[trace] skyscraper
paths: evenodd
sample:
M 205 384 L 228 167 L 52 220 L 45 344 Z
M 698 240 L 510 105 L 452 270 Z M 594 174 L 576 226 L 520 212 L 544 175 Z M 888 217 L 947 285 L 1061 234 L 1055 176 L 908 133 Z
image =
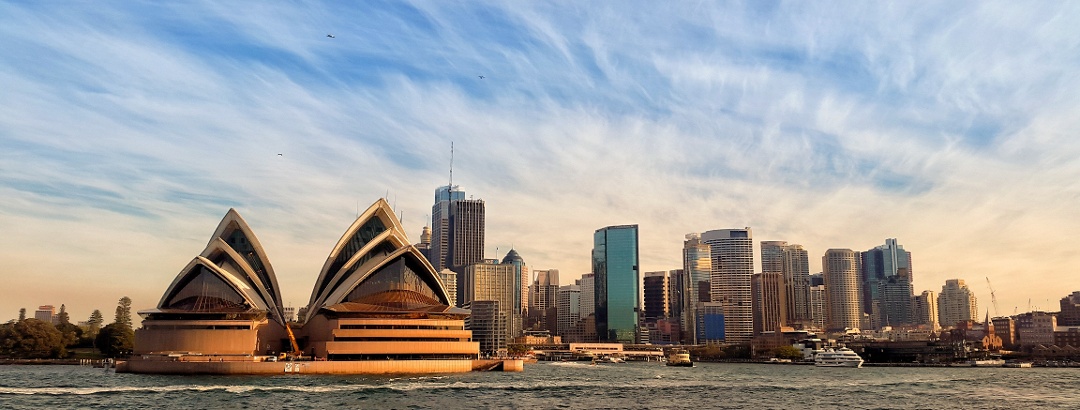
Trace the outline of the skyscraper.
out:
M 939 316 L 937 303 L 937 299 L 933 291 L 927 290 L 918 295 L 914 296 L 914 319 L 916 324 L 929 326 L 931 330 L 936 330 L 940 328 L 938 320 Z
M 437 271 L 446 268 L 458 273 L 458 290 L 465 288 L 462 283 L 466 266 L 483 260 L 485 224 L 485 209 L 483 200 L 465 199 L 465 193 L 457 186 L 449 185 L 435 189 L 435 203 L 432 209 L 432 230 L 430 254 L 430 261 Z M 463 304 L 463 291 L 459 293 L 457 302 L 459 306 Z M 512 304 L 514 299 L 503 301 Z
M 755 335 L 765 332 L 776 332 L 786 323 L 786 299 L 782 274 L 778 272 L 766 272 L 751 275 L 751 284 L 754 301 L 753 306 L 753 312 L 754 316 L 753 327 Z
M 710 301 L 711 284 L 710 284 L 712 265 L 710 250 L 710 246 L 701 241 L 701 235 L 696 232 L 685 235 L 683 251 L 683 275 L 682 286 L 679 290 L 681 294 L 679 298 L 683 306 L 681 310 L 682 315 L 680 323 L 684 334 L 683 342 L 687 344 L 696 344 L 698 333 L 695 328 L 699 322 L 696 317 L 700 304 Z
M 827 315 L 827 311 L 825 307 L 826 292 L 824 284 L 816 284 L 810 287 L 808 302 L 811 313 L 811 320 L 814 328 L 822 330 L 826 328 L 828 320 Z
M 645 272 L 643 281 L 644 305 L 644 320 L 647 322 L 654 322 L 660 319 L 667 317 L 669 309 L 667 296 L 669 280 L 666 271 L 656 271 L 654 272 Z
M 524 318 L 527 313 L 529 288 L 529 276 L 530 272 L 522 257 L 512 248 L 501 261 L 502 264 L 509 264 L 514 266 L 516 282 L 514 287 L 519 290 L 515 303 L 520 311 L 520 315 Z
M 952 328 L 956 326 L 958 322 L 973 320 L 977 320 L 978 310 L 976 297 L 970 290 L 962 279 L 951 279 L 946 281 L 938 298 L 939 322 L 942 328 Z
M 787 295 L 787 302 L 788 322 L 808 324 L 812 321 L 812 316 L 809 299 L 810 278 L 809 269 L 808 252 L 799 244 L 789 244 L 782 249 L 783 255 L 783 266 L 784 284 Z
M 580 302 L 580 317 L 583 319 L 595 313 L 595 275 L 591 273 L 584 273 L 580 280 L 581 293 Z
M 469 306 L 478 305 L 473 302 L 487 302 L 494 301 L 499 303 L 493 305 L 485 304 L 485 308 L 497 309 L 497 316 L 493 316 L 496 325 L 488 330 L 494 332 L 495 349 L 504 348 L 507 342 L 522 333 L 520 326 L 521 320 L 519 316 L 520 312 L 513 303 L 518 292 L 514 287 L 515 279 L 514 267 L 510 264 L 501 264 L 498 260 L 490 259 L 467 266 L 461 282 L 463 286 L 459 289 L 459 294 L 463 301 L 463 306 Z
M 823 257 L 822 263 L 826 294 L 825 305 L 827 319 L 826 331 L 843 331 L 847 329 L 857 329 L 861 328 L 862 310 L 860 305 L 859 280 L 857 261 L 857 253 L 849 249 L 828 249 Z
M 557 324 L 555 313 L 557 292 L 559 288 L 559 272 L 556 268 L 548 270 L 534 270 L 533 274 L 535 278 L 529 288 L 529 318 L 528 329 L 533 330 L 544 330 L 555 331 Z
M 861 265 L 862 299 L 863 311 L 871 317 L 875 328 L 910 324 L 914 323 L 912 302 L 913 292 L 911 254 L 898 244 L 896 238 L 887 238 L 885 244 L 861 253 Z
M 685 277 L 683 269 L 668 270 L 668 293 L 667 297 L 668 303 L 668 317 L 675 321 L 679 322 L 681 329 L 684 307 L 684 302 L 682 299 L 683 290 L 687 281 Z M 682 335 L 675 335 L 676 339 L 675 342 L 682 342 Z
M 601 342 L 635 343 L 638 330 L 638 315 L 640 295 L 640 281 L 638 251 L 638 225 L 622 225 L 602 228 L 595 231 L 592 255 L 592 262 L 595 284 L 595 312 L 597 336 Z
M 701 241 L 710 246 L 711 268 L 710 283 L 711 287 L 710 298 L 713 303 L 719 303 L 723 306 L 725 339 L 729 343 L 749 343 L 753 335 L 753 323 L 751 277 L 754 273 L 753 264 L 754 255 L 752 233 L 749 227 L 742 229 L 728 229 L 707 231 L 701 234 Z
M 580 320 L 580 304 L 581 290 L 579 285 L 566 285 L 559 287 L 556 298 L 558 322 L 556 334 L 563 336 L 564 340 L 580 340 L 580 336 L 576 331 L 578 323 Z

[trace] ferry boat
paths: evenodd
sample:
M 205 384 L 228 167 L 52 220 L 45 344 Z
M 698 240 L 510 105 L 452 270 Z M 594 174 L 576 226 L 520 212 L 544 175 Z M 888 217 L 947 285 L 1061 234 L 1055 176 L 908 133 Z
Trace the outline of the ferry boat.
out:
M 976 360 L 972 360 L 968 363 L 973 367 L 1003 367 L 1006 362 L 1002 359 L 978 359 Z
M 675 350 L 671 352 L 668 357 L 666 365 L 669 366 L 692 367 L 694 366 L 694 364 L 690 357 L 689 351 L 679 349 L 681 350 Z
M 838 349 L 827 349 L 818 353 L 815 358 L 815 366 L 824 367 L 853 367 L 857 368 L 861 367 L 864 361 L 859 355 L 849 348 L 840 348 Z

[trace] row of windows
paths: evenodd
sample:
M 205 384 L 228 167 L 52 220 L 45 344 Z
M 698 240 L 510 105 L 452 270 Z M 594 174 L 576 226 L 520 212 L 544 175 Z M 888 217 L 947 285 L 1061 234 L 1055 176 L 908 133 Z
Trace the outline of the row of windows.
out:
M 414 325 L 352 325 L 346 324 L 339 327 L 341 329 L 397 329 L 420 330 L 464 330 L 464 327 L 442 326 Z

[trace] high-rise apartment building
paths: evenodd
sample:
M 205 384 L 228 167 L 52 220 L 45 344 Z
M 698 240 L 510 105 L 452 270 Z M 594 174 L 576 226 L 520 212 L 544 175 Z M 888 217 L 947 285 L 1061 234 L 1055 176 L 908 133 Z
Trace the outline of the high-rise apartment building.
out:
M 753 327 L 755 335 L 765 332 L 776 332 L 786 323 L 786 298 L 782 273 L 778 272 L 766 272 L 752 275 L 751 284 L 754 301 L 753 306 L 753 312 L 754 316 Z
M 938 297 L 939 323 L 942 328 L 954 328 L 959 322 L 966 321 L 973 321 L 977 320 L 978 313 L 977 300 L 974 294 L 966 285 L 962 279 L 951 279 L 946 281 Z
M 861 278 L 863 311 L 869 315 L 875 328 L 912 324 L 915 322 L 912 303 L 913 291 L 911 254 L 898 244 L 896 238 L 888 238 L 883 245 L 861 253 Z
M 860 304 L 858 257 L 857 253 L 849 249 L 828 249 L 823 257 L 822 263 L 826 294 L 825 307 L 827 317 L 826 330 L 832 332 L 843 331 L 847 329 L 860 329 L 862 319 L 862 310 Z
M 597 336 L 601 342 L 635 343 L 638 332 L 638 316 L 640 296 L 640 280 L 638 250 L 638 225 L 623 225 L 602 228 L 595 231 L 592 255 L 592 262 L 595 284 L 595 315 Z
M 579 284 L 581 288 L 580 307 L 580 314 L 582 319 L 594 314 L 595 312 L 595 275 L 591 273 L 584 273 L 579 281 Z
M 811 321 L 811 314 L 808 302 L 809 294 L 809 269 L 808 254 L 801 245 L 789 244 L 784 241 L 761 241 L 761 258 L 762 273 L 780 273 L 782 277 L 782 299 L 786 310 L 784 314 L 784 325 L 808 325 Z
M 669 313 L 668 296 L 669 279 L 666 271 L 656 271 L 652 272 L 644 272 L 643 277 L 644 313 L 644 322 L 655 322 L 660 319 L 667 317 Z
M 513 303 L 518 292 L 514 287 L 516 281 L 514 267 L 509 264 L 501 264 L 497 259 L 489 259 L 467 266 L 461 282 L 464 286 L 458 290 L 463 300 L 463 306 L 472 306 L 477 301 L 497 301 L 498 317 L 498 326 L 492 329 L 497 333 L 496 341 L 499 348 L 505 347 L 506 343 L 522 333 L 520 312 Z M 484 305 L 490 307 L 493 305 Z
M 916 324 L 929 326 L 932 331 L 941 328 L 938 321 L 939 315 L 937 303 L 937 299 L 933 291 L 927 290 L 918 295 L 914 296 L 914 323 Z
M 683 342 L 687 344 L 699 344 L 697 337 L 699 333 L 695 329 L 699 321 L 695 316 L 700 311 L 699 305 L 710 301 L 711 287 L 710 283 L 712 271 L 712 263 L 709 245 L 701 241 L 701 235 L 697 233 L 690 233 L 685 236 L 683 251 L 683 279 L 679 291 L 679 298 L 683 306 L 680 324 L 684 335 Z
M 34 317 L 36 319 L 48 323 L 53 323 L 55 315 L 55 307 L 52 305 L 43 305 L 38 307 Z
M 749 343 L 753 335 L 753 322 L 751 278 L 754 272 L 753 265 L 754 256 L 752 234 L 750 228 L 742 229 L 727 229 L 707 231 L 701 234 L 701 241 L 709 246 L 711 259 L 710 298 L 713 303 L 720 303 L 724 308 L 725 341 L 729 343 Z

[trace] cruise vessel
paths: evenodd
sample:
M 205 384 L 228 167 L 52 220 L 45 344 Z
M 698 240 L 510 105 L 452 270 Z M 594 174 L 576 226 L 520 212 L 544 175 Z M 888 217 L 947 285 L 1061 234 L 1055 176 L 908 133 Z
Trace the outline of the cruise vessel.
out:
M 824 367 L 854 367 L 858 368 L 862 366 L 863 360 L 859 355 L 849 348 L 840 348 L 838 349 L 827 349 L 818 353 L 815 358 L 815 366 Z

